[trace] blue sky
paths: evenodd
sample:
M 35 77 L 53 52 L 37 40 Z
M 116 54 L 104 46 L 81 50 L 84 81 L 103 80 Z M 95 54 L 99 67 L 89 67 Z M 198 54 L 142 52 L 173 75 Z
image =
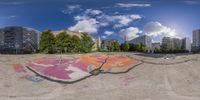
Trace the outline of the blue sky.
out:
M 47 29 L 54 30 L 60 30 L 64 29 L 68 30 L 75 31 L 87 32 L 93 36 L 100 36 L 104 39 L 116 39 L 123 43 L 124 38 L 130 40 L 141 35 L 146 34 L 152 37 L 153 41 L 160 41 L 163 36 L 177 37 L 181 38 L 186 37 L 192 37 L 192 31 L 196 29 L 200 28 L 200 1 L 196 0 L 136 0 L 138 1 L 132 0 L 0 0 L 0 27 L 9 26 L 24 26 L 34 28 L 40 31 Z

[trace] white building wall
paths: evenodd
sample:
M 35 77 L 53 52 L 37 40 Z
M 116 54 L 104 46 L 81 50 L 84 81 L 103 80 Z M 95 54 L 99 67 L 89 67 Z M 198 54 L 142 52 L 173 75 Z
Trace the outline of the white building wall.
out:
M 193 31 L 193 46 L 195 47 L 199 47 L 200 45 L 200 29 L 198 30 Z
M 183 39 L 184 43 L 185 44 L 183 44 L 185 48 L 184 49 L 190 52 L 191 52 L 191 42 L 190 38 L 186 37 L 188 38 L 185 38 Z

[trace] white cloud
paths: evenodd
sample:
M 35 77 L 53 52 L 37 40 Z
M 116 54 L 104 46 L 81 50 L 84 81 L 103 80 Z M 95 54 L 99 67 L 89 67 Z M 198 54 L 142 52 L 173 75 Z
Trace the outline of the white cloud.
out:
M 166 36 L 171 37 L 179 37 L 177 33 L 176 34 L 176 30 L 169 27 L 165 26 L 158 22 L 151 22 L 147 23 L 144 27 L 144 33 L 147 35 L 151 36 L 153 38 L 162 37 Z
M 143 32 L 141 31 L 136 27 L 128 27 L 130 28 L 122 29 L 120 30 L 119 35 L 123 38 L 125 38 L 129 41 L 139 36 L 139 35 L 136 34 Z
M 106 34 L 108 36 L 114 34 L 114 32 L 112 31 L 105 31 L 104 34 Z
M 25 3 L 23 2 L 0 2 L 0 5 L 19 5 Z
M 9 19 L 18 17 L 13 15 L 8 17 Z
M 77 22 L 75 25 L 68 28 L 70 31 L 86 32 L 91 33 L 95 33 L 99 30 L 97 30 L 99 26 L 98 25 L 99 22 L 95 19 L 94 18 L 90 18 L 86 17 L 76 16 L 75 19 Z
M 131 22 L 137 19 L 141 19 L 141 16 L 137 15 L 121 15 L 117 16 L 113 16 L 112 18 L 116 20 L 118 20 L 119 24 L 118 23 L 118 27 L 126 26 Z
M 110 26 L 114 28 L 119 28 L 127 26 L 131 25 L 129 24 L 131 23 L 142 18 L 140 15 L 136 14 L 119 15 L 108 15 L 101 11 L 100 10 L 86 9 L 84 12 L 79 15 L 74 17 L 74 20 L 78 22 L 73 26 L 69 27 L 69 30 L 76 31 L 81 31 L 91 33 L 95 33 L 97 32 L 99 27 L 103 27 Z M 113 34 L 110 32 L 105 32 L 105 34 Z
M 102 39 L 104 39 L 108 38 L 104 35 L 100 37 L 104 38 Z
M 187 4 L 190 5 L 199 5 L 200 3 L 200 1 L 191 1 L 187 0 L 189 1 L 183 1 Z
M 81 7 L 81 5 L 66 5 L 67 8 L 63 10 L 62 9 L 62 13 L 66 14 L 70 14 L 74 12 L 74 11 L 78 11 L 82 10 Z
M 127 8 L 134 7 L 150 7 L 152 5 L 150 4 L 145 4 L 131 3 L 117 3 L 116 6 L 119 7 Z
M 128 15 L 116 15 L 114 16 L 104 15 L 97 17 L 100 19 L 104 19 L 102 20 L 108 23 L 112 22 L 116 24 L 112 27 L 117 28 L 119 28 L 125 26 L 127 26 L 132 22 L 136 20 L 138 20 L 142 18 L 140 15 L 135 14 L 132 14 Z
M 85 16 L 76 16 L 73 18 L 77 21 L 86 19 L 90 19 L 90 17 L 83 15 Z
M 12 15 L 10 16 L 0 16 L 0 19 L 13 19 L 17 17 L 18 16 Z
M 102 13 L 103 12 L 99 10 L 87 9 L 85 12 L 85 14 L 98 15 Z

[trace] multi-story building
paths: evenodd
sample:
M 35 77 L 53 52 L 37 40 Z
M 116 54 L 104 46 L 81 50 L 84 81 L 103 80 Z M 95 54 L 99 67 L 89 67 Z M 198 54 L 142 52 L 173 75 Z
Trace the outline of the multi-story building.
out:
M 162 41 L 162 45 L 167 47 L 165 48 L 167 51 L 172 50 L 172 51 L 175 50 L 181 50 L 182 48 L 182 40 L 178 38 L 164 37 L 163 37 Z
M 147 46 L 148 53 L 149 51 L 150 53 L 152 46 L 152 40 L 150 36 L 144 35 L 139 37 L 138 37 L 129 41 L 130 44 L 137 44 L 135 45 L 141 44 L 145 44 L 143 45 Z
M 95 43 L 95 44 L 97 48 L 101 48 L 101 41 L 102 43 L 100 36 L 98 36 L 97 38 L 96 36 Z
M 192 50 L 193 51 L 195 52 L 200 51 L 200 29 L 196 29 L 198 30 L 194 30 L 193 33 L 193 37 Z
M 176 38 L 172 38 L 172 41 L 174 45 L 174 48 L 177 50 L 181 50 L 182 48 L 182 39 Z
M 101 49 L 105 51 L 108 51 L 109 49 L 110 48 L 107 48 L 111 46 L 113 41 L 118 41 L 114 39 L 105 39 L 107 40 L 102 40 L 101 45 Z
M 152 46 L 151 51 L 154 52 L 157 50 L 160 50 L 161 48 L 161 43 L 159 42 L 154 42 L 156 43 L 152 43 Z
M 101 40 L 100 36 L 98 36 L 95 38 L 92 37 L 92 39 L 94 43 L 92 51 L 96 51 L 100 50 L 102 41 Z
M 39 39 L 40 35 L 39 32 L 33 29 L 24 27 L 10 26 L 12 27 L 8 27 L 0 28 L 0 53 L 12 53 L 16 52 L 21 53 L 36 52 L 36 51 L 38 48 L 39 43 Z
M 167 37 L 163 37 L 162 41 L 162 45 L 167 47 L 164 48 L 168 51 L 171 50 L 173 51 L 174 50 L 185 50 L 190 52 L 191 50 L 191 42 L 189 38 L 187 37 L 182 39 L 176 38 Z
M 189 52 L 191 52 L 191 42 L 190 38 L 186 37 L 182 39 L 182 44 L 183 42 L 182 47 L 183 45 L 183 50 L 185 50 Z

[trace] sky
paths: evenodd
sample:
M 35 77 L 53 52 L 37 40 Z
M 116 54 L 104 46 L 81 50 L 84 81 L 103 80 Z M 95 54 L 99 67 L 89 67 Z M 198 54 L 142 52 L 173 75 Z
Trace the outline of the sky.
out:
M 29 27 L 33 28 L 42 32 L 43 31 L 49 29 L 53 31 L 60 30 L 68 30 L 72 31 L 85 32 L 89 33 L 93 37 L 99 36 L 103 39 L 116 39 L 121 43 L 125 40 L 130 40 L 145 34 L 151 37 L 154 42 L 161 41 L 162 37 L 166 36 L 180 38 L 189 37 L 192 41 L 192 31 L 200 28 L 200 0 L 0 0 L 0 27 L 11 26 L 20 26 Z

